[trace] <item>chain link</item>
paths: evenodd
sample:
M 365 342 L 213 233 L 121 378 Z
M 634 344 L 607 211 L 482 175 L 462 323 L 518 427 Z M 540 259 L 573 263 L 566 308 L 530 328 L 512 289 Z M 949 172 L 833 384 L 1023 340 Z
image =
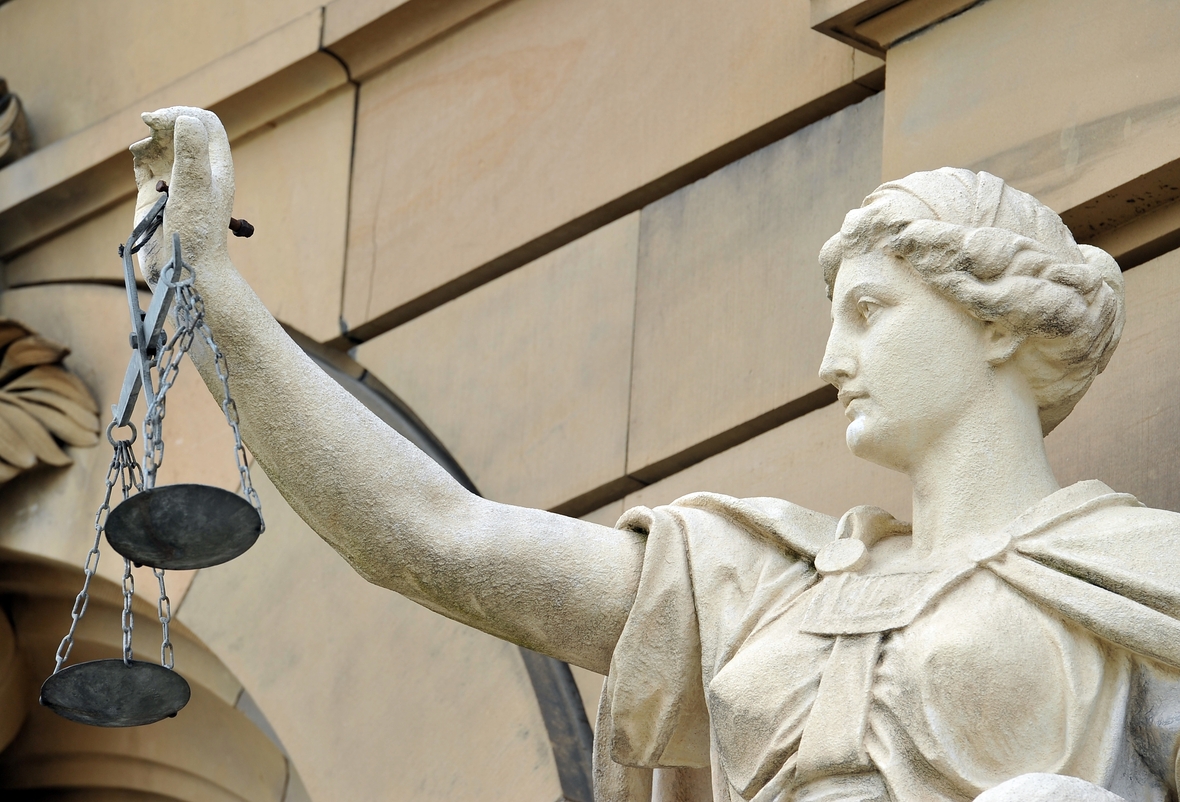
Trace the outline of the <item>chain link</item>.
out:
M 129 666 L 133 660 L 132 645 L 132 638 L 134 623 L 134 617 L 131 607 L 135 589 L 134 577 L 130 560 L 124 557 L 124 572 L 122 585 L 124 603 L 122 613 L 122 624 L 123 642 L 122 647 L 124 663 Z
M 158 616 L 162 628 L 161 665 L 171 670 L 174 665 L 173 647 L 170 640 L 169 627 L 171 616 L 170 600 L 166 592 L 164 570 L 153 568 L 153 572 L 158 582 L 160 594 L 157 607 Z

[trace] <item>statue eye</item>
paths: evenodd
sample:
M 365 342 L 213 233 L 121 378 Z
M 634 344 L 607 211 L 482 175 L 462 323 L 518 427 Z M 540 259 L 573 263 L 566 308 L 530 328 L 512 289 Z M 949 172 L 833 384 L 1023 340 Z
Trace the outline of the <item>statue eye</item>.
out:
M 871 298 L 863 298 L 857 302 L 857 310 L 863 319 L 867 321 L 882 308 L 882 304 Z

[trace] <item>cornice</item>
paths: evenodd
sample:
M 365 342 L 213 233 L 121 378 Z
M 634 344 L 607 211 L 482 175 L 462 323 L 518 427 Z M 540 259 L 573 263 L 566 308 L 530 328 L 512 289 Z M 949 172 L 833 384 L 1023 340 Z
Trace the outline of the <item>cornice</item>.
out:
M 811 0 L 811 24 L 813 29 L 875 56 L 884 58 L 887 50 L 896 43 L 976 4 L 979 0 Z

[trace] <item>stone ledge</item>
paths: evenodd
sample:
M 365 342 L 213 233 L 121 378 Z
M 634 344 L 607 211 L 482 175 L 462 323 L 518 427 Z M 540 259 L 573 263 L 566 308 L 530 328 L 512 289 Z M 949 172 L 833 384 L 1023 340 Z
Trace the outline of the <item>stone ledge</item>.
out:
M 883 58 L 886 52 L 893 44 L 976 4 L 980 0 L 811 0 L 811 18 L 812 28 L 867 53 Z
M 323 46 L 346 65 L 353 80 L 361 81 L 423 45 L 467 22 L 477 15 L 511 0 L 391 0 L 336 0 L 325 7 Z
M 35 152 L 0 171 L 0 255 L 8 256 L 33 244 L 60 229 L 135 192 L 127 146 L 147 134 L 139 113 L 181 103 L 212 108 L 220 113 L 233 139 L 347 81 L 343 68 L 330 56 L 318 54 L 322 12 L 316 9 L 174 83 L 148 95 L 91 126 Z
M 220 116 L 232 141 L 312 101 L 352 79 L 368 75 L 503 0 L 462 0 L 453 4 L 430 0 L 336 0 L 290 21 L 163 88 L 158 89 L 91 126 L 32 153 L 0 171 L 0 257 L 10 257 L 135 193 L 127 146 L 147 133 L 139 117 L 141 112 L 181 104 L 209 108 Z

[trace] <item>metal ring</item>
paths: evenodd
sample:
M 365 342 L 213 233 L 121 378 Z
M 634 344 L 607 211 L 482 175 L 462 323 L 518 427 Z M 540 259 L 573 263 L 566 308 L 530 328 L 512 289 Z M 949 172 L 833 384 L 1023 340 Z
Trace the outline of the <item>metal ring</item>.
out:
M 133 423 L 129 422 L 125 424 L 132 432 L 130 439 L 117 441 L 113 438 L 112 434 L 115 428 L 119 428 L 116 421 L 112 421 L 108 426 L 106 430 L 106 435 L 108 440 L 113 447 L 117 447 L 120 443 L 130 445 L 136 441 L 138 433 L 137 429 Z

